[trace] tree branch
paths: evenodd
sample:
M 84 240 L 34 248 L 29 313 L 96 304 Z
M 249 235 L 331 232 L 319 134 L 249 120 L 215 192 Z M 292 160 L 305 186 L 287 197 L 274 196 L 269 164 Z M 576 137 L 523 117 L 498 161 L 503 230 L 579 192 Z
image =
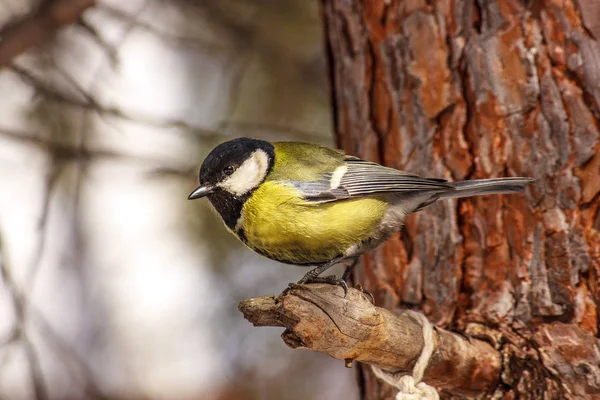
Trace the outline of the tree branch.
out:
M 55 31 L 62 26 L 71 24 L 76 22 L 84 11 L 95 4 L 95 0 L 56 0 L 49 3 L 30 15 L 18 22 L 4 29 L 0 30 L 0 69 L 5 67 L 11 63 L 14 58 L 31 47 L 39 45 L 43 43 L 50 38 Z
M 324 284 L 314 284 L 295 287 L 279 297 L 264 297 L 240 301 L 239 308 L 245 318 L 256 326 L 269 326 L 286 327 L 281 337 L 287 345 L 293 348 L 308 348 L 348 362 L 354 360 L 374 365 L 393 373 L 410 373 L 423 348 L 423 337 L 421 325 L 407 314 L 399 314 L 374 306 L 365 294 L 355 289 L 349 289 L 346 299 L 341 288 Z M 472 396 L 493 390 L 500 378 L 501 356 L 492 346 L 481 340 L 467 338 L 439 328 L 434 328 L 434 351 L 424 376 L 425 382 L 439 389 L 462 395 Z
M 25 297 L 16 284 L 2 254 L 2 245 L 0 242 L 0 286 L 4 285 L 13 303 L 15 318 L 15 325 L 7 341 L 1 345 L 9 344 L 18 341 L 23 345 L 27 361 L 35 399 L 38 400 L 45 400 L 49 398 L 46 382 L 43 375 L 39 356 L 33 343 L 27 332 L 27 306 Z

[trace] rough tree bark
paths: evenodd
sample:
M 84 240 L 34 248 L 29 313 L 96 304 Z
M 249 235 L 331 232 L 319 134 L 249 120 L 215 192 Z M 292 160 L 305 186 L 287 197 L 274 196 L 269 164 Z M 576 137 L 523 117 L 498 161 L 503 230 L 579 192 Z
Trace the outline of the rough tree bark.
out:
M 335 130 L 339 146 L 351 154 L 428 176 L 457 180 L 504 176 L 529 176 L 538 179 L 525 196 L 489 196 L 437 204 L 409 218 L 404 232 L 364 258 L 355 278 L 375 295 L 377 304 L 392 310 L 407 308 L 422 310 L 435 325 L 490 342 L 503 356 L 503 368 L 496 394 L 508 398 L 538 399 L 589 398 L 600 395 L 600 357 L 598 309 L 600 305 L 600 133 L 600 2 L 581 0 L 439 0 L 322 0 L 332 91 Z M 362 367 L 359 380 L 364 399 L 392 399 L 392 389 L 377 381 L 368 367 Z

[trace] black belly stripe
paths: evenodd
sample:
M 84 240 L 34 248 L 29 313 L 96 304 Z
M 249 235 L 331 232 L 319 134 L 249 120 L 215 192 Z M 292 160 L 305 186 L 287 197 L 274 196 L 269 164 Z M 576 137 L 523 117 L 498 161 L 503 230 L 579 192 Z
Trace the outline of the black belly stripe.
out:
M 242 242 L 247 243 L 247 238 L 244 229 L 241 227 L 240 226 L 235 232 L 238 237 Z

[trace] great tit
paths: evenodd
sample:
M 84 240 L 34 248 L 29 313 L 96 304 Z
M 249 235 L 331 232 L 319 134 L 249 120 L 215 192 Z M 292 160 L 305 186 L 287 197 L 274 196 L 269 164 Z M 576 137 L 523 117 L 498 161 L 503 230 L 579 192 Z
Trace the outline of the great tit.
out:
M 222 218 L 228 230 L 252 250 L 270 259 L 289 264 L 317 267 L 308 272 L 298 283 L 324 282 L 341 285 L 346 290 L 346 281 L 359 256 L 379 245 L 401 229 L 407 215 L 420 210 L 440 199 L 458 198 L 478 195 L 522 192 L 534 179 L 521 177 L 499 178 L 452 182 L 443 179 L 427 178 L 360 159 L 337 150 L 315 144 L 296 142 L 271 142 L 248 138 L 236 138 L 219 145 L 211 151 L 202 164 L 199 175 L 200 185 L 189 195 L 189 199 L 207 198 Z M 341 279 L 335 276 L 319 277 L 322 272 L 340 262 L 349 263 Z

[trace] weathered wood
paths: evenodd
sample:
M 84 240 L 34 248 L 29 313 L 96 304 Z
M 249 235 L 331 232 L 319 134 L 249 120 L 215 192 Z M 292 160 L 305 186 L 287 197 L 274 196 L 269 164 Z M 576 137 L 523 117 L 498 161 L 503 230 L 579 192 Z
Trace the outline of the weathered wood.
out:
M 369 297 L 359 290 L 350 288 L 345 299 L 341 287 L 323 284 L 298 285 L 280 297 L 264 297 L 242 301 L 239 306 L 245 317 L 256 326 L 282 326 L 287 328 L 281 336 L 286 344 L 293 348 L 305 348 L 323 353 L 341 360 L 354 360 L 378 366 L 386 371 L 410 373 L 423 348 L 423 334 L 421 324 L 408 315 L 395 313 L 373 305 Z M 495 387 L 500 377 L 501 354 L 484 341 L 467 338 L 445 330 L 435 328 L 434 333 L 434 352 L 424 375 L 424 382 L 452 393 L 471 396 L 481 394 Z
M 484 332 L 482 337 L 494 341 L 506 358 L 498 395 L 528 399 L 588 398 L 600 394 L 598 351 L 600 292 L 600 55 L 598 2 L 581 0 L 443 0 L 437 1 L 415 0 L 322 0 L 335 129 L 339 146 L 349 153 L 427 176 L 456 180 L 517 175 L 537 178 L 525 196 L 486 196 L 465 200 L 441 202 L 407 219 L 406 230 L 362 259 L 362 268 L 357 268 L 357 280 L 373 293 L 378 303 L 389 309 L 412 308 L 423 311 L 434 324 L 467 333 Z M 391 392 L 365 369 L 362 382 L 366 400 L 391 399 Z M 568 337 L 578 355 L 571 358 L 549 348 L 562 346 Z M 579 374 L 574 373 L 581 364 L 594 366 Z

